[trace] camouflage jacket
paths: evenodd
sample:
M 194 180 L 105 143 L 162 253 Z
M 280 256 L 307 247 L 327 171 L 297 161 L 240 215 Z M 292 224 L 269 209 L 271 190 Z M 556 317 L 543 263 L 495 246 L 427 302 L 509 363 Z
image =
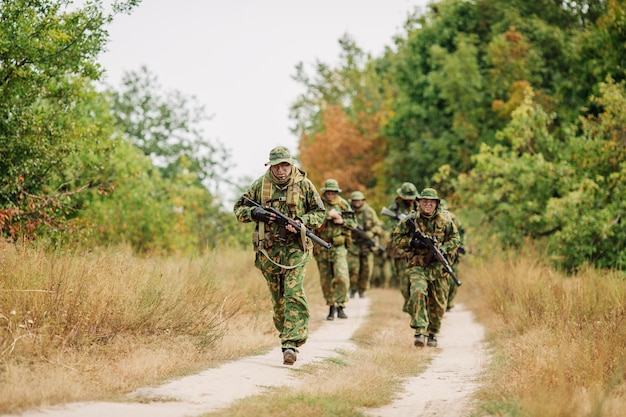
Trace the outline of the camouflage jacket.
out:
M 392 234 L 392 240 L 394 245 L 406 254 L 410 266 L 427 266 L 432 262 L 436 262 L 430 253 L 428 249 L 418 249 L 411 247 L 410 243 L 413 237 L 410 227 L 408 223 L 412 221 L 416 227 L 426 235 L 436 238 L 438 247 L 452 264 L 456 258 L 457 251 L 461 243 L 461 239 L 458 230 L 456 226 L 447 212 L 438 206 L 433 216 L 429 218 L 422 215 L 419 210 L 412 212 L 409 216 L 396 226 Z
M 352 232 L 353 247 L 351 249 L 351 253 L 366 252 L 372 252 L 372 247 L 367 243 L 366 239 L 373 239 L 378 243 L 378 238 L 382 233 L 383 225 L 376 212 L 371 206 L 364 202 L 363 205 L 358 209 L 354 210 L 356 222 L 359 228 L 366 234 L 366 238 L 361 237 L 356 232 Z
M 306 177 L 306 173 L 294 166 L 295 174 L 290 182 L 284 186 L 279 186 L 271 180 L 270 169 L 261 177 L 256 180 L 244 194 L 248 198 L 261 204 L 275 208 L 290 218 L 299 219 L 307 228 L 314 230 L 324 222 L 325 210 L 324 205 L 313 183 Z M 246 206 L 242 198 L 235 203 L 233 210 L 239 222 L 252 222 L 251 212 L 254 207 Z M 275 222 L 271 224 L 265 224 L 266 239 L 270 242 L 277 242 L 280 231 L 278 224 Z M 287 233 L 288 239 L 287 244 L 298 243 L 299 235 L 292 233 Z M 270 198 L 263 202 L 264 193 Z M 290 194 L 293 201 L 287 201 Z M 258 221 L 255 229 L 258 233 Z M 291 186 L 291 192 L 288 191 Z
M 322 197 L 326 211 L 326 215 L 323 224 L 317 229 L 316 234 L 325 241 L 332 243 L 333 247 L 345 245 L 349 247 L 351 243 L 351 232 L 356 226 L 356 221 L 349 202 L 338 195 L 333 203 L 329 202 L 326 198 Z M 328 214 L 331 209 L 341 212 L 344 220 L 344 224 L 335 224 Z

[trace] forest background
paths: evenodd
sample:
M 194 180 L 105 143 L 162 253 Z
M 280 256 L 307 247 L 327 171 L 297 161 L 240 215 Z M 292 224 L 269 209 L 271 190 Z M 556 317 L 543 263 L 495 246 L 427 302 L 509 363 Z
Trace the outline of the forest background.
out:
M 348 35 L 338 40 L 343 49 L 338 64 L 297 65 L 293 76 L 303 87 L 291 108 L 292 130 L 299 139 L 298 161 L 318 187 L 328 177 L 337 178 L 346 195 L 360 189 L 377 210 L 391 201 L 403 181 L 437 188 L 467 227 L 472 253 L 464 273 L 469 303 L 486 324 L 498 355 L 492 363 L 499 374 L 484 391 L 491 407 L 485 415 L 621 415 L 622 402 L 616 402 L 615 414 L 601 414 L 600 407 L 624 398 L 625 355 L 614 346 L 624 346 L 625 191 L 626 101 L 626 7 L 622 1 L 443 0 L 431 2 L 424 14 L 413 14 L 382 56 L 367 56 Z M 153 342 L 174 349 L 157 362 L 171 365 L 171 358 L 188 358 L 195 367 L 217 359 L 207 354 L 222 337 L 221 320 L 247 313 L 267 319 L 265 287 L 250 262 L 250 225 L 239 225 L 221 196 L 210 192 L 225 182 L 230 158 L 221 143 L 208 139 L 200 126 L 210 118 L 195 98 L 162 90 L 148 67 L 127 73 L 119 89 L 102 89 L 103 69 L 96 62 L 108 42 L 107 24 L 121 13 L 131 13 L 139 0 L 119 1 L 111 12 L 101 1 L 14 0 L 0 3 L 0 234 L 0 302 L 3 410 L 100 395 L 104 385 L 89 372 L 105 367 L 114 391 L 123 390 L 119 370 L 134 370 L 123 361 L 149 350 Z M 54 383 L 42 369 L 70 372 L 77 384 Z M 186 363 L 170 368 L 168 377 L 197 369 Z M 581 414 L 567 413 L 584 396 Z M 78 388 L 86 386 L 84 379 L 96 386 L 88 396 Z M 268 346 L 275 342 L 273 332 L 262 329 Z M 139 376 L 159 368 L 147 361 Z M 241 192 L 250 182 L 228 184 Z M 153 383 L 161 374 L 131 384 Z M 40 384 L 24 384 L 40 374 Z M 543 268 L 544 260 L 560 271 Z M 521 262 L 511 258 L 519 250 Z
M 449 202 L 451 207 L 484 228 L 505 247 L 519 247 L 530 239 L 542 246 L 554 265 L 572 271 L 588 263 L 600 267 L 624 269 L 626 232 L 624 224 L 626 98 L 624 63 L 626 56 L 626 8 L 618 0 L 562 1 L 447 0 L 431 2 L 423 14 L 413 13 L 382 56 L 366 55 L 348 35 L 338 40 L 343 49 L 337 66 L 316 62 L 310 72 L 303 63 L 294 68 L 294 77 L 304 89 L 291 106 L 292 131 L 299 138 L 298 161 L 318 187 L 327 177 L 337 178 L 345 193 L 364 191 L 376 209 L 390 202 L 401 182 L 411 181 L 420 189 L 434 186 Z M 221 143 L 209 139 L 198 126 L 209 118 L 200 104 L 178 92 L 163 92 L 148 67 L 127 73 L 119 90 L 102 89 L 98 82 L 104 71 L 96 62 L 108 42 L 106 24 L 121 13 L 131 13 L 139 0 L 115 1 L 113 9 L 105 8 L 101 1 L 13 1 L 0 4 L 0 230 L 6 239 L 55 247 L 93 247 L 129 243 L 137 253 L 199 253 L 221 245 L 247 245 L 250 231 L 240 226 L 213 186 L 224 181 L 230 157 Z M 249 184 L 231 184 L 241 190 Z

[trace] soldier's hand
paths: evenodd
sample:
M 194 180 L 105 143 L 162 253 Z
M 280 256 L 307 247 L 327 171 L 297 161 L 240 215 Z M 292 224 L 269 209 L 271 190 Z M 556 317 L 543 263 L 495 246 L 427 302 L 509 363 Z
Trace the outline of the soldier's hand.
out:
M 419 249 L 428 249 L 428 247 L 421 239 L 417 238 L 413 238 L 410 243 L 410 245 L 412 248 Z
M 341 213 L 338 211 L 334 209 L 331 209 L 328 214 L 330 218 L 334 219 L 333 220 L 333 223 L 338 224 L 343 224 L 344 221 Z
M 251 212 L 251 216 L 254 220 L 267 223 L 272 223 L 276 218 L 276 216 L 263 208 L 264 207 L 255 207 Z
M 285 227 L 289 232 L 294 233 L 298 233 L 298 229 L 290 224 L 287 224 Z M 301 221 L 299 219 L 295 219 L 295 222 L 299 225 L 301 225 Z

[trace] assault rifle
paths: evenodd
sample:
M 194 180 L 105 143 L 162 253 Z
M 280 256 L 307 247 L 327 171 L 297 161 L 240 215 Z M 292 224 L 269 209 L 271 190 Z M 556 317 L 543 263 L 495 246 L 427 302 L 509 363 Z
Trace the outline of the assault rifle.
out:
M 395 219 L 399 222 L 400 222 L 406 218 L 408 216 L 405 214 L 397 213 L 385 207 L 383 207 L 381 211 L 381 214 Z
M 264 206 L 252 200 L 245 196 L 243 196 L 242 199 L 250 205 L 263 208 L 266 211 L 275 215 L 277 224 L 282 228 L 284 228 L 288 225 L 290 225 L 296 229 L 301 234 L 301 228 L 304 228 L 306 236 L 319 245 L 327 249 L 330 249 L 332 245 L 319 237 L 312 232 L 304 225 L 299 223 L 285 215 L 278 210 L 273 207 L 269 206 Z
M 366 234 L 366 232 L 361 226 L 357 226 L 353 231 L 358 237 L 361 240 L 365 241 L 367 245 L 371 248 L 376 249 L 377 253 L 381 256 L 385 251 L 385 250 L 382 246 L 381 247 L 377 241 L 372 238 L 368 238 Z
M 451 276 L 454 281 L 458 286 L 462 285 L 445 256 L 436 245 L 437 241 L 435 237 L 428 236 L 423 233 L 416 226 L 412 219 L 407 221 L 409 228 L 413 233 L 413 239 L 416 239 L 424 244 L 435 257 L 442 265 L 447 273 Z

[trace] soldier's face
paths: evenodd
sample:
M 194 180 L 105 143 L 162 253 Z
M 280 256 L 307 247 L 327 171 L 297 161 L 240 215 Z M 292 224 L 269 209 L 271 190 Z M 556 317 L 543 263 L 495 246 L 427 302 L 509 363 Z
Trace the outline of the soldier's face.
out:
M 286 162 L 281 163 L 271 166 L 271 170 L 274 176 L 280 180 L 284 180 L 290 176 L 292 169 L 292 165 Z
M 351 200 L 351 204 L 353 207 L 358 209 L 358 208 L 362 207 L 364 200 Z
M 420 206 L 421 211 L 427 215 L 429 215 L 433 214 L 437 206 L 437 200 L 426 199 L 422 199 L 418 201 Z

